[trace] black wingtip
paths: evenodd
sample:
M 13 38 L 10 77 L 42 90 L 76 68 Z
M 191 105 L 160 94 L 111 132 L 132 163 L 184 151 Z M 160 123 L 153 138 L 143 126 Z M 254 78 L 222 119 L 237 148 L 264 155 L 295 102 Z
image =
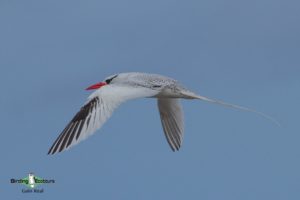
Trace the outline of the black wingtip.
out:
M 51 152 L 51 149 L 50 149 L 47 154 L 48 155 L 53 155 L 55 153 Z

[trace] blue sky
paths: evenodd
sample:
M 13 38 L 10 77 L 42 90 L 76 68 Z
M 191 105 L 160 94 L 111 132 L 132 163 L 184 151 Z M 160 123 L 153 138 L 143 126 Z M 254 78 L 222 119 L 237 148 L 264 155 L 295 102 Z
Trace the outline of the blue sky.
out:
M 300 199 L 300 146 L 299 123 L 300 49 L 299 2 L 291 0 L 265 0 L 243 1 L 230 0 L 176 1 L 167 0 L 151 1 L 98 1 L 94 0 L 14 1 L 1 0 L 0 5 L 0 88 L 2 92 L 0 106 L 1 131 L 2 139 L 0 143 L 1 169 L 1 199 L 51 199 L 55 198 L 82 199 L 88 197 L 103 199 L 251 199 Z M 106 124 L 95 135 L 66 152 L 52 156 L 45 155 L 60 132 L 82 105 L 89 94 L 84 88 L 114 73 L 136 71 L 162 74 L 177 79 L 183 84 L 199 94 L 250 107 L 266 113 L 280 121 L 282 128 L 257 115 L 229 109 L 199 101 L 183 101 L 186 128 L 184 144 L 179 152 L 173 153 L 165 140 L 160 122 L 155 99 L 140 99 L 123 104 Z M 10 184 L 10 178 L 24 178 L 30 171 L 43 178 L 56 179 L 56 184 L 43 186 L 44 194 L 23 194 L 21 185 Z

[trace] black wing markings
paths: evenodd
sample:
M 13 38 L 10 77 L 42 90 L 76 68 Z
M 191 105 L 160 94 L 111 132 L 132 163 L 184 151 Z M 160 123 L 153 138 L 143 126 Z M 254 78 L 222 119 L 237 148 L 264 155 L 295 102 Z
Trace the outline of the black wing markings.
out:
M 99 102 L 99 97 L 94 97 L 96 98 L 91 99 L 88 103 L 84 105 L 68 124 L 55 141 L 48 152 L 48 154 L 53 154 L 57 152 L 57 151 L 60 152 L 64 149 L 70 146 L 74 138 L 74 137 L 76 133 L 76 139 L 77 141 L 82 131 L 82 129 L 86 121 L 86 127 L 88 127 L 90 122 L 91 115 L 91 112 L 95 110 Z

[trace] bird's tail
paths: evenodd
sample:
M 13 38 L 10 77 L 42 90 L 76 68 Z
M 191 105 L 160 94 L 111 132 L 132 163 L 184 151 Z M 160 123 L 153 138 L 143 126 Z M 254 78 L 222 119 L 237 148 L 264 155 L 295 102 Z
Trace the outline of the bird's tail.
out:
M 197 99 L 205 101 L 216 104 L 221 105 L 223 106 L 232 108 L 249 112 L 255 113 L 273 122 L 279 126 L 281 126 L 279 122 L 277 120 L 270 116 L 262 112 L 256 110 L 241 106 L 229 103 L 224 102 L 219 100 L 212 99 L 204 96 L 197 95 L 191 92 L 184 92 L 183 94 L 189 99 Z

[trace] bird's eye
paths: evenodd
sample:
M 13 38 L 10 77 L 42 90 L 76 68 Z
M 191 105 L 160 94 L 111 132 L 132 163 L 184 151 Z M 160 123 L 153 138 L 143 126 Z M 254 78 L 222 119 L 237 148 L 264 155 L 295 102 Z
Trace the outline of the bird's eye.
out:
M 110 83 L 112 79 L 108 79 L 104 81 L 107 83 L 108 85 Z
M 104 81 L 108 84 L 113 80 L 113 79 L 117 77 L 117 75 L 116 75 L 111 78 Z

